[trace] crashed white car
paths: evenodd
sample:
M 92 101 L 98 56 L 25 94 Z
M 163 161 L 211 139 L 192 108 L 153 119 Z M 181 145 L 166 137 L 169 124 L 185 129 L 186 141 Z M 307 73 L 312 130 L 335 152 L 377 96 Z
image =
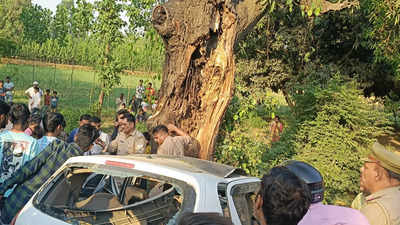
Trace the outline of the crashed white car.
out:
M 119 225 L 136 224 L 175 224 L 185 212 L 215 212 L 231 219 L 235 225 L 251 225 L 254 195 L 259 190 L 260 182 L 258 178 L 245 176 L 242 170 L 213 162 L 186 157 L 182 158 L 154 155 L 114 156 L 103 156 L 85 156 L 71 158 L 40 188 L 16 217 L 16 225 L 107 224 Z

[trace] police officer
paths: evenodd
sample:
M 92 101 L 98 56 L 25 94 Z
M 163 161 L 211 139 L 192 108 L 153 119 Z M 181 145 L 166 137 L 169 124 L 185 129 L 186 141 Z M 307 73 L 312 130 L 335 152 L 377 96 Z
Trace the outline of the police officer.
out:
M 400 225 L 400 155 L 396 153 L 388 151 L 385 147 L 378 143 L 375 143 L 372 148 L 372 151 L 366 160 L 364 160 L 364 164 L 361 170 L 360 185 L 360 189 L 363 193 L 365 197 L 364 201 L 360 206 L 360 210 L 368 219 L 371 225 Z
M 306 163 L 298 161 L 287 161 L 284 166 L 288 169 L 295 174 L 307 184 L 311 192 L 312 199 L 312 203 L 307 213 L 303 218 L 297 225 L 331 225 L 335 224 L 358 225 L 369 225 L 367 218 L 357 210 L 349 208 L 337 206 L 330 205 L 326 205 L 322 204 L 323 199 L 324 195 L 324 190 L 323 179 L 319 171 L 310 165 Z

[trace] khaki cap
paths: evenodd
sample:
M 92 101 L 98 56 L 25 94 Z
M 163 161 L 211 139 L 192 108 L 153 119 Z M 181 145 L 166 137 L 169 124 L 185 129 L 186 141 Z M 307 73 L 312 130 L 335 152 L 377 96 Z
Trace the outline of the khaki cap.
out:
M 382 145 L 376 142 L 372 147 L 372 155 L 378 162 L 379 160 L 379 165 L 385 168 L 386 169 L 391 171 L 397 174 L 400 174 L 400 155 L 395 153 L 388 150 Z

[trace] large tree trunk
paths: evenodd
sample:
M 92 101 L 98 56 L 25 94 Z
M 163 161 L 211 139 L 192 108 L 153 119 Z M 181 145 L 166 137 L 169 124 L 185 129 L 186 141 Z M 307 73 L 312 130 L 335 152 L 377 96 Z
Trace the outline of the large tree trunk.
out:
M 221 121 L 229 103 L 233 92 L 235 65 L 233 53 L 234 46 L 261 17 L 265 7 L 259 4 L 259 0 L 224 1 L 220 0 L 171 0 L 166 3 L 155 8 L 153 12 L 153 25 L 164 41 L 166 56 L 158 106 L 154 115 L 148 122 L 148 129 L 160 124 L 174 123 L 200 142 L 200 159 L 212 159 L 214 145 Z

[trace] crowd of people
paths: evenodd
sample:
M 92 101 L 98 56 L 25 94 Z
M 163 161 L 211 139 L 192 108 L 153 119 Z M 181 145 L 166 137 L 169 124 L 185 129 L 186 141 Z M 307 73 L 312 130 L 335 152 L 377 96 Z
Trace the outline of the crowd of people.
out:
M 200 149 L 198 141 L 173 124 L 158 125 L 150 132 L 143 133 L 136 129 L 137 118 L 140 114 L 135 115 L 142 106 L 144 100 L 149 101 L 154 93 L 150 91 L 145 95 L 146 90 L 141 80 L 135 96 L 129 104 L 130 108 L 120 107 L 116 114 L 113 132 L 109 135 L 101 130 L 102 121 L 99 117 L 86 114 L 80 116 L 79 125 L 68 134 L 64 131 L 66 123 L 63 115 L 52 109 L 58 108 L 51 106 L 50 90 L 46 90 L 44 101 L 51 109 L 44 114 L 35 110 L 37 95 L 42 93 L 36 81 L 26 92 L 30 104 L 12 103 L 12 95 L 6 98 L 7 94 L 12 89 L 9 78 L 6 85 L 0 82 L 0 87 L 8 86 L 0 94 L 0 112 L 0 203 L 1 211 L 0 220 L 8 225 L 14 216 L 26 203 L 42 184 L 46 180 L 70 157 L 85 155 L 110 154 L 114 155 L 153 154 L 197 157 Z M 254 210 L 253 223 L 261 225 L 332 225 L 336 224 L 371 225 L 400 225 L 400 155 L 387 149 L 378 142 L 371 147 L 371 154 L 365 159 L 361 169 L 360 186 L 361 193 L 354 201 L 351 208 L 321 204 L 324 198 L 324 181 L 319 171 L 307 163 L 296 161 L 288 161 L 272 169 L 261 178 L 261 187 L 254 200 Z M 216 214 L 191 214 L 183 217 L 179 224 L 231 224 L 231 221 Z M 277 130 L 282 129 L 278 118 L 275 122 Z M 119 105 L 127 103 L 121 94 Z M 157 148 L 151 148 L 151 141 Z
M 139 84 L 136 88 L 134 93 L 128 103 L 123 93 L 122 92 L 115 102 L 117 111 L 122 109 L 126 109 L 136 117 L 137 121 L 142 122 L 146 121 L 150 115 L 152 111 L 154 111 L 157 105 L 157 95 L 152 83 L 148 82 L 145 87 L 143 80 L 139 80 Z M 56 112 L 60 101 L 57 90 L 46 89 L 45 92 L 39 87 L 39 81 L 34 81 L 31 86 L 24 93 L 28 100 L 28 104 L 27 105 L 30 112 L 40 111 L 45 112 Z M 0 80 L 0 100 L 9 103 L 13 103 L 13 95 L 15 86 L 8 75 L 5 80 L 6 81 Z
M 139 80 L 139 84 L 135 90 L 135 94 L 131 98 L 128 103 L 123 93 L 122 92 L 118 98 L 117 97 L 115 102 L 117 111 L 122 109 L 126 109 L 131 113 L 136 116 L 137 122 L 143 122 L 147 120 L 150 115 L 152 111 L 154 111 L 157 105 L 157 99 L 156 92 L 151 82 L 147 83 L 147 87 L 144 86 L 143 80 Z
M 85 114 L 80 116 L 79 125 L 68 134 L 64 131 L 66 124 L 63 114 L 56 112 L 48 112 L 44 115 L 35 111 L 31 113 L 27 105 L 19 103 L 9 104 L 0 100 L 0 195 L 3 196 L 1 202 L 1 220 L 6 223 L 10 222 L 12 218 L 24 205 L 40 186 L 46 180 L 70 157 L 82 155 L 92 155 L 105 154 L 122 155 L 151 153 L 180 156 L 185 156 L 185 148 L 194 148 L 189 146 L 199 146 L 197 141 L 172 124 L 158 126 L 150 133 L 142 133 L 136 129 L 136 120 L 134 115 L 126 109 L 119 110 L 116 115 L 116 121 L 113 133 L 109 135 L 101 130 L 101 118 Z M 149 143 L 152 135 L 158 145 L 158 150 L 152 151 Z

